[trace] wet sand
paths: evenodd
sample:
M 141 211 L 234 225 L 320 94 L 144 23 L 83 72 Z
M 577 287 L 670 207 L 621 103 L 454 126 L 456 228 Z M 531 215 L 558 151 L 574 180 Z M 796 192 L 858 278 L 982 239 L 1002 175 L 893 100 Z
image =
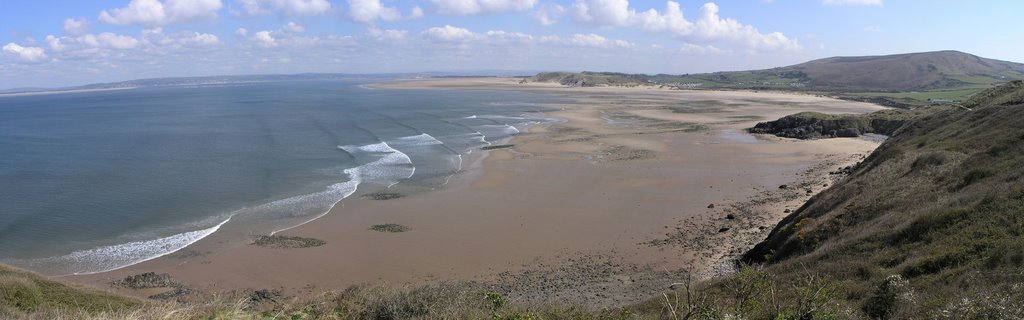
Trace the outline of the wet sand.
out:
M 728 259 L 764 238 L 777 221 L 838 178 L 828 173 L 861 160 L 879 144 L 865 139 L 837 139 L 802 141 L 746 134 L 741 128 L 796 112 L 861 113 L 883 109 L 876 105 L 804 95 L 731 91 L 674 91 L 652 88 L 568 88 L 552 84 L 517 84 L 518 79 L 485 78 L 477 79 L 429 79 L 372 85 L 377 89 L 400 90 L 478 89 L 535 91 L 568 97 L 570 102 L 548 106 L 559 110 L 546 114 L 568 120 L 564 123 L 531 127 L 530 131 L 508 141 L 514 147 L 489 151 L 442 189 L 388 200 L 347 198 L 323 218 L 279 234 L 324 240 L 323 246 L 285 249 L 266 248 L 212 236 L 174 254 L 110 272 L 65 278 L 105 289 L 110 281 L 145 272 L 170 273 L 175 280 L 204 294 L 279 288 L 287 295 L 298 296 L 370 282 L 415 283 L 443 280 L 471 280 L 483 282 L 518 300 L 537 301 L 564 300 L 597 304 L 617 304 L 641 300 L 664 290 L 671 283 L 681 281 L 690 268 L 704 278 L 728 270 Z M 400 223 L 410 230 L 396 233 L 369 230 L 372 224 Z M 130 294 L 145 295 L 151 292 L 115 289 Z

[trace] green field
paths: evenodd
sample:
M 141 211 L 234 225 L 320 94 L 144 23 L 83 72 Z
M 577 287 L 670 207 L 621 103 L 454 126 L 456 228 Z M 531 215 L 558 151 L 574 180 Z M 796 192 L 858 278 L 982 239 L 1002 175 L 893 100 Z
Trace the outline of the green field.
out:
M 988 87 L 989 86 L 973 86 L 971 87 L 954 89 L 952 90 L 914 91 L 908 92 L 851 92 L 850 95 L 865 97 L 882 97 L 902 100 L 905 99 L 914 100 L 906 102 L 916 105 L 926 105 L 929 99 L 958 100 L 965 100 L 974 94 Z

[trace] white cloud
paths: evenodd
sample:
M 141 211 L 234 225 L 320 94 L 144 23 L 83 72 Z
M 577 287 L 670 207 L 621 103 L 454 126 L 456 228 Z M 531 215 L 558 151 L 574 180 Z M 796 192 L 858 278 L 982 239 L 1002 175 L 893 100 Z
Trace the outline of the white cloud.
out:
M 49 35 L 44 39 L 53 51 L 60 51 L 83 50 L 100 48 L 117 49 L 133 49 L 141 46 L 143 42 L 134 37 L 106 32 L 97 35 L 93 34 L 87 34 L 71 37 L 67 36 L 57 37 Z M 161 28 L 143 30 L 144 35 L 148 35 L 160 34 Z
M 404 30 L 383 29 L 369 28 L 367 34 L 369 37 L 375 39 L 395 42 L 404 40 L 408 32 Z
M 101 46 L 118 49 L 129 49 L 137 47 L 139 45 L 139 41 L 133 37 L 121 35 L 106 32 L 98 35 L 96 38 L 100 45 Z
M 634 45 L 624 40 L 611 40 L 599 35 L 591 33 L 592 34 L 575 34 L 569 39 L 568 43 L 579 46 L 598 47 L 631 47 Z
M 328 12 L 331 8 L 331 3 L 327 0 L 235 0 L 236 4 L 240 5 L 243 11 L 241 15 L 250 16 L 260 16 L 269 14 L 275 12 L 283 16 L 311 16 L 322 15 Z
M 525 11 L 531 9 L 537 4 L 537 0 L 430 0 L 441 14 L 461 15 L 466 15 L 512 11 Z
M 62 43 L 61 38 L 56 37 L 52 35 L 47 35 L 49 36 L 46 36 L 45 40 L 51 49 L 52 50 L 56 51 L 60 51 L 64 49 L 65 45 Z
M 443 27 L 434 27 L 423 31 L 423 35 L 431 39 L 442 41 L 449 41 L 447 42 L 467 40 L 472 38 L 476 35 L 467 29 L 464 28 L 454 27 L 450 25 L 446 25 Z
M 98 20 L 105 23 L 119 25 L 162 25 L 206 19 L 214 19 L 222 6 L 221 0 L 166 0 L 162 2 L 158 0 L 132 0 L 127 7 L 112 9 L 110 11 L 104 10 L 100 13 Z
M 219 38 L 215 35 L 206 33 L 192 32 L 181 32 L 163 38 L 159 40 L 159 44 L 163 45 L 180 46 L 205 46 L 216 45 L 220 43 Z
M 11 55 L 25 62 L 39 62 L 47 58 L 47 56 L 44 49 L 39 47 L 24 47 L 14 43 L 9 43 L 2 47 L 3 52 L 9 55 Z
M 264 47 L 272 47 L 277 45 L 276 40 L 272 35 L 270 31 L 260 31 L 256 32 L 252 39 L 254 41 L 258 44 Z
M 402 18 L 400 13 L 397 8 L 383 6 L 379 0 L 348 0 L 349 8 L 349 16 L 353 21 L 370 24 L 377 20 L 390 21 L 400 20 Z
M 411 10 L 411 11 L 408 17 L 410 19 L 418 19 L 424 16 L 424 13 L 422 8 L 418 6 L 414 6 Z
M 219 38 L 215 35 L 206 33 L 192 32 L 178 32 L 168 35 L 163 33 L 163 29 L 158 27 L 156 28 L 146 29 L 142 31 L 142 36 L 139 41 L 144 45 L 154 48 L 158 48 L 168 46 L 172 47 L 195 46 L 206 46 L 220 44 Z
M 713 3 L 707 3 L 701 9 L 699 17 L 695 23 L 696 27 L 696 34 L 701 37 L 712 39 L 728 39 L 747 44 L 748 48 L 759 49 L 799 49 L 801 48 L 797 40 L 788 38 L 780 32 L 774 32 L 766 34 L 761 33 L 755 28 L 749 25 L 745 25 L 733 19 L 719 17 L 718 13 L 719 7 Z
M 481 33 L 476 33 L 464 28 L 447 25 L 443 27 L 433 27 L 422 32 L 423 37 L 431 41 L 447 42 L 454 42 L 464 44 L 483 44 L 495 46 L 500 48 L 510 46 L 518 47 L 540 45 L 551 45 L 581 47 L 612 48 L 632 48 L 637 45 L 624 40 L 609 39 L 597 34 L 575 34 L 565 37 L 557 35 L 538 36 L 517 32 L 511 32 L 499 30 L 493 30 Z
M 712 54 L 719 54 L 728 52 L 711 45 L 700 45 L 688 43 L 685 43 L 679 50 L 680 53 L 687 54 L 699 55 Z
M 239 27 L 241 28 L 236 29 L 235 34 L 236 36 L 244 38 L 245 37 L 248 35 L 248 30 L 245 28 Z
M 883 0 L 823 0 L 823 3 L 827 5 L 875 5 L 879 6 L 883 5 Z
M 626 26 L 632 24 L 636 14 L 635 10 L 628 9 L 629 4 L 629 0 L 577 0 L 573 6 L 576 17 L 579 21 L 604 26 Z
M 498 30 L 493 31 L 488 31 L 481 35 L 487 42 L 492 43 L 529 43 L 533 41 L 534 37 L 530 35 L 518 32 L 509 32 Z
M 573 6 L 576 20 L 586 24 L 607 27 L 617 27 L 638 26 L 652 32 L 665 32 L 682 38 L 729 42 L 745 46 L 752 49 L 779 50 L 792 50 L 801 48 L 797 41 L 778 32 L 762 33 L 752 26 L 741 23 L 735 19 L 723 18 L 718 15 L 719 7 L 713 3 L 707 3 L 702 6 L 696 20 L 690 21 L 686 19 L 678 2 L 667 0 L 665 9 L 660 12 L 654 9 L 639 12 L 629 7 L 629 0 L 577 0 Z
M 694 23 L 686 20 L 678 3 L 673 1 L 667 1 L 664 13 L 660 13 L 656 10 L 652 9 L 643 12 L 636 15 L 639 23 L 647 30 L 657 32 L 669 32 L 678 35 L 687 35 L 694 32 Z
M 537 20 L 544 26 L 549 26 L 555 24 L 560 17 L 564 14 L 566 10 L 563 6 L 555 4 L 545 4 L 535 11 L 531 13 L 531 17 Z
M 69 18 L 65 20 L 63 29 L 65 34 L 72 35 L 78 35 L 82 34 L 87 33 L 89 28 L 89 22 L 84 18 L 75 19 Z
M 72 38 L 62 37 L 60 42 L 64 43 L 66 42 L 75 45 L 80 48 L 84 47 L 87 48 L 97 48 L 101 46 L 96 36 L 92 34 L 87 34 Z M 68 39 L 70 41 L 64 41 Z
M 636 45 L 624 40 L 617 40 L 609 39 L 599 35 L 591 33 L 589 34 L 575 34 L 566 38 L 561 37 L 557 35 L 543 36 L 538 38 L 540 43 L 584 47 L 611 48 L 613 47 L 626 48 L 631 48 Z
M 299 24 L 292 22 L 288 22 L 283 28 L 282 30 L 286 32 L 293 33 L 301 33 L 305 31 L 305 27 Z

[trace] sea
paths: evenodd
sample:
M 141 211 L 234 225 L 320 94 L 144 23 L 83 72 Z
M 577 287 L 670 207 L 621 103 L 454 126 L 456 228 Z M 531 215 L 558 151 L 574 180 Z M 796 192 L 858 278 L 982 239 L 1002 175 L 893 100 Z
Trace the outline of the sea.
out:
M 168 86 L 105 91 L 21 96 L 0 96 L 0 262 L 51 275 L 87 274 L 113 270 L 176 252 L 208 236 L 231 228 L 241 242 L 247 236 L 273 233 L 307 223 L 313 223 L 339 203 L 368 193 L 385 191 L 424 192 L 443 187 L 467 167 L 469 158 L 485 153 L 480 148 L 506 140 L 533 125 L 559 121 L 544 114 L 560 98 L 544 94 L 508 91 L 379 89 L 367 86 L 367 79 L 355 78 L 335 80 L 258 82 Z

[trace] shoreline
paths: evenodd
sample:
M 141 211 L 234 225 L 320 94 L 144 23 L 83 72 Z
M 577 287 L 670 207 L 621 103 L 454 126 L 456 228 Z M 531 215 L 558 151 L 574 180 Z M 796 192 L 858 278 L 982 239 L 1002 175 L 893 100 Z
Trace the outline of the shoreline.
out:
M 64 278 L 102 288 L 109 281 L 145 271 L 166 272 L 202 292 L 224 292 L 259 287 L 284 288 L 290 295 L 301 296 L 309 284 L 321 289 L 339 289 L 354 284 L 379 281 L 416 282 L 447 280 L 483 280 L 532 302 L 583 292 L 595 293 L 608 288 L 584 288 L 568 286 L 555 291 L 529 286 L 538 277 L 569 273 L 568 280 L 598 269 L 595 283 L 612 288 L 607 297 L 589 296 L 585 300 L 617 304 L 631 296 L 658 290 L 657 281 L 679 276 L 681 270 L 698 263 L 708 276 L 729 251 L 763 235 L 784 215 L 782 208 L 798 206 L 806 195 L 772 196 L 774 206 L 752 209 L 742 203 L 762 201 L 751 197 L 770 192 L 771 184 L 793 183 L 787 173 L 798 174 L 822 162 L 835 167 L 874 149 L 878 144 L 854 139 L 842 143 L 800 142 L 758 136 L 756 143 L 733 141 L 723 133 L 778 114 L 796 113 L 789 108 L 751 105 L 757 118 L 740 109 L 741 121 L 701 112 L 687 113 L 631 106 L 669 104 L 682 96 L 702 96 L 730 100 L 757 99 L 759 93 L 707 92 L 626 88 L 566 88 L 543 85 L 510 88 L 568 96 L 573 103 L 555 105 L 563 110 L 547 113 L 568 120 L 564 123 L 530 126 L 528 131 L 509 140 L 513 147 L 488 151 L 441 189 L 383 202 L 349 197 L 314 222 L 287 229 L 280 234 L 326 240 L 324 247 L 278 250 L 239 245 L 204 254 L 204 239 L 182 251 L 201 252 L 196 256 L 159 258 L 107 273 Z M 511 85 L 501 77 L 480 83 L 477 79 L 430 79 L 372 86 L 394 89 L 490 89 Z M 830 108 L 808 105 L 803 109 L 865 112 L 882 108 L 807 96 L 801 98 L 832 103 Z M 370 224 L 391 221 L 411 226 L 411 231 L 393 234 L 370 233 L 365 230 Z M 742 185 L 726 183 L 752 175 L 741 170 L 746 165 L 758 182 Z M 723 223 L 722 214 L 729 210 L 768 213 L 740 215 Z M 558 177 L 550 190 L 529 180 Z M 709 225 L 736 225 L 727 231 L 707 230 Z M 622 119 L 626 125 L 609 124 L 605 116 Z M 616 99 L 631 99 L 629 109 L 617 104 Z M 708 163 L 724 161 L 733 163 L 721 169 Z M 703 173 L 687 166 L 708 166 Z M 693 184 L 712 184 L 702 191 Z M 697 235 L 703 238 L 681 238 L 680 234 Z M 700 241 L 705 248 L 686 248 Z M 703 107 L 743 109 L 719 105 Z M 609 93 L 624 97 L 601 97 Z M 479 214 L 493 214 L 484 220 Z
M 4 93 L 0 93 L 0 98 L 9 97 L 32 96 L 46 95 L 63 94 L 83 93 L 111 91 L 126 90 L 136 89 L 140 87 L 122 87 L 120 88 L 111 88 L 89 89 L 54 90 L 24 92 Z

